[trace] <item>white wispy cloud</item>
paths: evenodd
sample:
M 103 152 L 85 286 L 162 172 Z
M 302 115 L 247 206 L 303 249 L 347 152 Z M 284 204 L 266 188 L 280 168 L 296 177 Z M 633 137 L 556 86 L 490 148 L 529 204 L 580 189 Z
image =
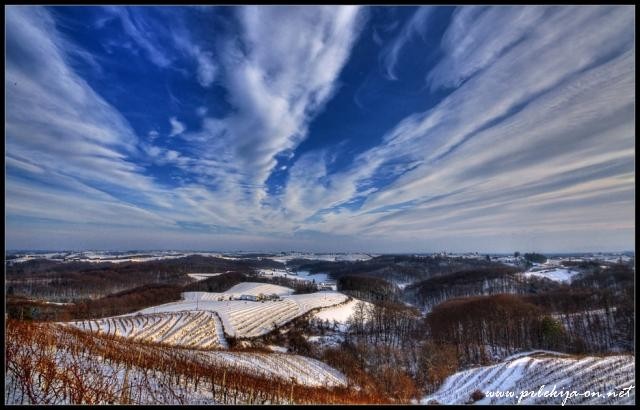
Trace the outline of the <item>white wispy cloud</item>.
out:
M 185 25 L 180 19 L 176 19 L 176 27 L 172 26 L 168 27 L 171 37 L 176 48 L 194 60 L 197 66 L 196 77 L 201 86 L 208 88 L 213 84 L 217 77 L 219 68 L 213 52 L 204 48 L 193 39 Z
M 497 7 L 488 9 L 478 6 L 459 7 L 454 14 L 452 23 L 442 39 L 441 47 L 444 52 L 444 57 L 429 74 L 428 79 L 433 88 L 444 87 L 455 87 L 474 74 L 492 63 L 509 47 L 520 41 L 535 27 L 541 23 L 547 9 L 543 7 L 529 7 L 513 6 Z M 499 35 L 498 30 L 509 30 L 505 35 Z
M 23 182 L 18 193 L 16 179 L 7 179 L 7 208 L 14 215 L 48 218 L 65 215 L 72 216 L 78 202 L 84 203 L 98 215 L 101 207 L 112 208 L 116 202 L 124 209 L 137 208 L 140 214 L 149 214 L 143 207 L 123 202 L 105 191 L 120 192 L 151 207 L 164 202 L 152 178 L 144 175 L 144 170 L 131 159 L 139 155 L 137 137 L 124 118 L 92 90 L 90 86 L 71 69 L 59 44 L 70 46 L 68 42 L 60 39 L 51 16 L 45 9 L 32 7 L 8 7 L 7 11 L 7 61 L 5 82 L 7 98 L 11 102 L 6 111 L 6 146 L 10 158 L 8 172 L 10 176 L 17 169 L 30 176 L 29 183 Z M 51 197 L 38 199 L 43 186 L 55 191 L 59 197 L 55 202 Z M 129 220 L 123 212 L 123 220 Z
M 137 46 L 144 50 L 149 60 L 158 66 L 164 68 L 170 65 L 173 60 L 168 50 L 158 45 L 164 43 L 153 33 L 158 33 L 157 26 L 153 25 L 151 20 L 145 19 L 129 7 L 108 7 L 107 10 L 119 18 L 123 28 Z
M 217 70 L 217 66 L 214 62 L 213 58 L 213 54 L 209 52 L 198 50 L 196 54 L 196 58 L 198 63 L 198 69 L 197 74 L 199 83 L 204 87 L 208 87 L 212 85 L 216 77 Z
M 511 235 L 533 226 L 548 234 L 565 230 L 570 226 L 604 230 L 608 236 L 617 228 L 633 228 L 633 179 L 619 177 L 632 173 L 634 152 L 633 129 L 634 84 L 633 17 L 626 9 L 582 8 L 556 8 L 535 11 L 546 14 L 546 18 L 526 33 L 526 38 L 501 55 L 470 59 L 471 68 L 463 64 L 451 73 L 451 78 L 465 78 L 475 72 L 474 77 L 431 110 L 408 117 L 388 133 L 383 144 L 359 155 L 350 172 L 340 174 L 336 191 L 358 194 L 363 189 L 343 191 L 345 186 L 367 187 L 366 181 L 374 176 L 383 165 L 398 158 L 410 158 L 420 164 L 389 185 L 368 196 L 361 209 L 355 212 L 340 209 L 324 214 L 322 218 L 306 227 L 326 232 L 342 231 L 365 236 L 405 237 L 414 231 L 416 237 L 474 235 L 502 232 Z M 491 36 L 509 38 L 523 36 L 518 23 L 527 13 L 520 9 L 512 9 L 513 17 L 502 16 L 505 22 L 515 22 L 497 27 L 487 25 L 483 19 L 467 21 L 464 13 L 458 13 L 449 29 L 458 33 L 480 33 L 491 44 Z M 599 191 L 588 197 L 570 190 L 582 183 Z M 613 43 L 620 56 L 606 63 L 601 59 L 611 55 Z M 579 28 L 588 22 L 592 28 L 587 35 Z M 483 71 L 478 71 L 478 61 L 485 61 Z M 603 217 L 603 203 L 607 203 L 607 216 Z M 463 41 L 460 46 L 464 51 L 468 45 Z M 618 186 L 612 192 L 603 189 Z M 448 33 L 444 39 L 457 37 Z M 523 104 L 515 113 L 509 111 Z M 611 225 L 598 223 L 607 219 Z
M 348 57 L 359 30 L 359 8 L 350 7 L 247 7 L 237 10 L 242 30 L 242 41 L 246 50 L 245 55 L 231 42 L 226 44 L 224 67 L 224 86 L 229 90 L 229 99 L 236 111 L 222 122 L 214 122 L 216 135 L 221 136 L 215 145 L 222 145 L 233 158 L 236 172 L 241 169 L 247 183 L 253 185 L 263 185 L 277 162 L 275 158 L 280 153 L 294 149 L 306 136 L 309 121 L 318 113 L 334 92 L 337 78 Z M 252 190 L 255 201 L 265 197 L 261 190 Z M 283 24 L 272 24 L 280 20 Z
M 181 122 L 175 117 L 171 117 L 169 120 L 171 127 L 170 135 L 171 137 L 176 136 L 183 133 L 186 129 L 185 125 Z
M 433 9 L 429 7 L 419 7 L 392 42 L 384 49 L 381 55 L 381 60 L 386 77 L 392 80 L 397 80 L 396 67 L 399 61 L 402 50 L 409 41 L 419 35 L 424 39 L 427 26 L 429 23 L 429 19 L 433 12 Z

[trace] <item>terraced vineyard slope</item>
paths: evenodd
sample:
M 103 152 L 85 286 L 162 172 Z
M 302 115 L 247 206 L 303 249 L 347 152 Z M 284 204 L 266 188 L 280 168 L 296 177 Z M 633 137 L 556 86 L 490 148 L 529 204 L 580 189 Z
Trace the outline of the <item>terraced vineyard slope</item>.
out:
M 210 351 L 137 343 L 130 339 L 106 337 L 103 333 L 79 331 L 75 326 L 65 326 L 41 322 L 21 322 L 9 320 L 7 324 L 7 354 L 5 378 L 5 404 L 219 404 L 378 403 L 386 401 L 382 398 L 348 388 L 346 377 L 340 372 L 316 360 L 298 355 L 272 353 Z
M 475 404 L 562 404 L 566 397 L 566 404 L 635 404 L 635 363 L 633 355 L 599 356 L 576 357 L 546 352 L 533 352 L 524 355 L 515 355 L 495 365 L 480 367 L 459 372 L 449 377 L 435 394 L 425 397 L 421 403 L 463 404 L 475 401 L 472 396 L 477 389 Z M 551 396 L 555 390 L 556 396 Z
M 235 286 L 224 293 L 196 292 L 183 292 L 183 300 L 144 309 L 137 313 L 146 314 L 152 314 L 189 311 L 201 311 L 216 312 L 220 317 L 225 333 L 230 336 L 242 338 L 249 338 L 261 336 L 286 323 L 312 310 L 337 305 L 348 300 L 347 296 L 339 292 L 329 291 L 292 295 L 289 288 L 267 284 L 246 282 Z M 265 300 L 261 301 L 243 300 L 238 300 L 238 290 L 243 294 L 280 293 L 280 300 Z
M 130 338 L 137 341 L 152 342 L 172 346 L 199 348 L 226 348 L 227 344 L 224 335 L 221 322 L 216 312 L 208 311 L 179 311 L 121 316 L 94 320 L 86 320 L 67 323 L 77 328 L 103 334 Z

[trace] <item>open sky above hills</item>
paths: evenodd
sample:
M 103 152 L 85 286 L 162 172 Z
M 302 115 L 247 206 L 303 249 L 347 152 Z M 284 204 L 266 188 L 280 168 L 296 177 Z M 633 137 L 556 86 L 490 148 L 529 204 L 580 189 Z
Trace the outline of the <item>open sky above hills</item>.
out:
M 401 252 L 406 251 L 600 251 L 634 249 L 635 215 L 635 10 L 632 6 L 392 7 L 49 7 L 9 6 L 5 8 L 6 44 L 5 75 L 6 248 L 235 249 Z

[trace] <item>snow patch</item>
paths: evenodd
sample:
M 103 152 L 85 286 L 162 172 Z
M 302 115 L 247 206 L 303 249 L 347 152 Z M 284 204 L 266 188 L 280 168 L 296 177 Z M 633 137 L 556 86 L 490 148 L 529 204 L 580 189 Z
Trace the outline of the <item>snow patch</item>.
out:
M 540 277 L 548 279 L 559 282 L 570 283 L 575 275 L 576 276 L 579 272 L 570 269 L 564 268 L 554 267 L 549 268 L 534 268 L 522 274 L 526 277 L 532 277 L 530 276 Z

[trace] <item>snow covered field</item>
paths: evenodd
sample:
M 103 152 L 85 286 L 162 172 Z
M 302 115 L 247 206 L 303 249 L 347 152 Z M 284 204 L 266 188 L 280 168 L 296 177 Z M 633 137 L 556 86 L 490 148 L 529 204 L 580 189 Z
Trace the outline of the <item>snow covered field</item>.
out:
M 192 292 L 183 292 L 183 300 L 143 309 L 139 313 L 145 314 L 169 312 L 194 311 L 209 311 L 216 312 L 221 318 L 225 333 L 237 337 L 256 337 L 267 333 L 278 327 L 311 310 L 335 305 L 343 302 L 348 298 L 344 294 L 332 291 L 325 291 L 308 294 L 293 295 L 293 289 L 270 284 L 245 282 L 230 288 L 228 293 Z M 237 300 L 242 295 L 257 295 L 261 293 L 268 295 L 274 293 L 279 294 L 282 300 L 271 300 L 258 302 L 246 300 Z
M 188 276 L 198 281 L 204 280 L 215 276 L 221 275 L 223 273 L 189 273 Z
M 228 348 L 220 320 L 215 312 L 199 311 L 183 311 L 176 312 L 122 316 L 93 320 L 88 320 L 65 323 L 84 330 L 110 335 L 125 337 L 138 341 L 159 343 L 171 346 L 206 348 Z
M 283 295 L 288 295 L 293 293 L 293 289 L 282 286 L 271 284 L 266 283 L 250 282 L 244 282 L 236 285 L 231 288 L 227 291 L 225 293 L 239 296 L 243 294 L 257 296 L 261 294 L 267 295 L 274 294 L 282 296 Z
M 345 325 L 350 317 L 352 316 L 355 311 L 356 304 L 363 301 L 357 299 L 353 299 L 348 302 L 337 306 L 326 308 L 314 313 L 313 316 L 314 318 L 322 320 L 327 320 L 331 323 L 336 322 L 342 325 Z M 368 302 L 364 302 L 368 306 L 372 305 Z
M 312 274 L 307 271 L 296 271 L 297 276 L 300 280 L 315 281 L 315 283 L 335 283 L 335 280 L 329 277 L 329 275 L 325 273 L 316 273 Z
M 487 396 L 475 403 L 480 404 L 562 404 L 565 396 L 544 397 L 544 392 L 552 393 L 554 389 L 559 394 L 563 391 L 575 391 L 581 394 L 567 399 L 566 404 L 633 404 L 635 400 L 635 390 L 631 388 L 628 396 L 606 397 L 609 392 L 619 392 L 635 383 L 635 361 L 632 355 L 624 355 L 600 357 L 590 356 L 577 358 L 546 352 L 531 352 L 512 356 L 497 364 L 465 370 L 448 377 L 436 393 L 422 399 L 421 403 L 426 404 L 433 400 L 441 404 L 465 404 L 475 390 L 479 390 Z M 600 392 L 600 397 L 581 395 L 587 391 Z M 506 393 L 513 392 L 513 397 L 497 397 L 498 392 Z M 537 395 L 542 385 L 541 395 Z M 522 391 L 536 394 L 527 394 Z
M 576 276 L 579 272 L 570 269 L 558 267 L 553 267 L 545 268 L 535 267 L 522 274 L 526 277 L 530 277 L 532 276 L 544 278 L 559 282 L 570 283 L 575 275 Z
M 253 282 L 243 282 L 234 286 L 225 292 L 221 293 L 213 292 L 204 292 L 200 291 L 196 292 L 183 292 L 182 295 L 184 301 L 212 301 L 235 300 L 239 300 L 242 295 L 249 295 L 253 296 L 266 295 L 270 295 L 274 294 L 279 296 L 290 295 L 294 292 L 293 289 L 287 287 L 265 283 Z
M 195 354 L 202 360 L 230 367 L 266 377 L 276 377 L 287 381 L 294 379 L 297 383 L 309 386 L 346 386 L 347 380 L 345 375 L 322 362 L 314 359 L 302 356 L 282 353 L 212 352 L 199 352 Z

